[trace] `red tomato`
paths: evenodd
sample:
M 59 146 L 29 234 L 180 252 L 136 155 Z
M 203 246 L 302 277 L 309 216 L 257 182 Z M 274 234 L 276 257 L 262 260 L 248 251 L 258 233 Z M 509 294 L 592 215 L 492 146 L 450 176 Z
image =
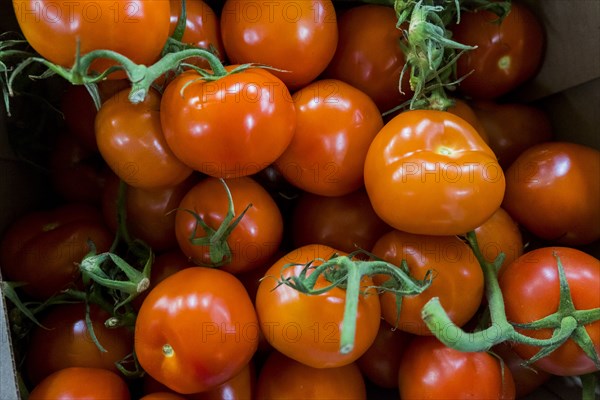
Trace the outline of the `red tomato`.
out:
M 510 370 L 515 384 L 516 394 L 516 398 L 521 398 L 533 392 L 550 379 L 552 375 L 546 372 L 530 366 L 524 366 L 523 364 L 525 361 L 516 354 L 512 348 L 512 345 L 508 342 L 504 342 L 493 347 L 492 350 L 495 354 L 499 355 Z
M 80 276 L 78 264 L 90 250 L 88 243 L 91 239 L 99 253 L 109 250 L 113 237 L 102 222 L 100 214 L 94 207 L 74 204 L 68 204 L 49 211 L 35 211 L 21 217 L 7 230 L 0 246 L 0 262 L 3 277 L 7 280 L 28 283 L 21 288 L 27 294 L 38 300 L 44 300 L 69 286 L 73 286 Z
M 356 322 L 356 336 L 353 350 L 346 354 L 340 353 L 340 339 L 345 302 L 346 291 L 338 287 L 318 295 L 307 295 L 285 285 L 277 285 L 276 279 L 283 279 L 292 276 L 298 276 L 306 263 L 317 258 L 328 259 L 335 253 L 341 254 L 332 248 L 321 245 L 308 245 L 292 251 L 278 261 L 266 272 L 257 292 L 256 307 L 262 331 L 269 343 L 276 349 L 287 356 L 306 365 L 316 368 L 327 368 L 338 367 L 352 363 L 362 355 L 372 344 L 377 334 L 380 318 L 380 303 L 375 291 L 366 288 L 372 286 L 372 280 L 366 276 L 362 281 L 364 292 L 360 294 Z M 321 288 L 330 284 L 321 274 L 314 288 Z M 285 264 L 302 264 L 283 269 Z M 322 262 L 316 261 L 311 265 L 318 266 Z
M 29 44 L 42 56 L 52 62 L 68 68 L 73 66 L 77 43 L 82 55 L 98 49 L 112 50 L 125 56 L 140 64 L 150 65 L 158 58 L 168 37 L 170 12 L 168 2 L 160 0 L 125 0 L 105 1 L 85 0 L 74 2 L 63 0 L 54 1 L 44 0 L 13 0 L 13 5 L 19 25 Z M 92 70 L 102 71 L 115 63 L 106 59 L 100 59 L 92 65 Z
M 500 287 L 503 292 L 507 319 L 514 323 L 529 323 L 543 318 L 558 311 L 560 293 L 557 261 L 555 255 L 559 257 L 565 272 L 575 309 L 580 310 L 600 308 L 600 291 L 593 289 L 600 287 L 600 261 L 593 257 L 576 249 L 560 247 L 545 247 L 527 253 L 503 268 L 499 278 Z M 556 375 L 581 375 L 597 371 L 597 366 L 571 338 L 568 341 L 547 356 L 534 363 L 535 367 Z M 585 326 L 597 354 L 600 353 L 600 320 Z M 538 347 L 515 344 L 513 348 L 521 358 L 528 359 L 539 351 Z M 542 329 L 534 330 L 517 329 L 523 334 L 538 338 L 549 338 L 552 334 L 552 329 Z
M 188 400 L 250 400 L 254 398 L 254 392 L 256 381 L 255 373 L 253 364 L 249 363 L 236 375 L 231 379 L 215 388 L 207 391 L 194 394 L 188 396 Z
M 348 253 L 355 251 L 359 248 L 370 251 L 376 240 L 392 228 L 383 222 L 375 213 L 371 206 L 368 196 L 364 190 L 360 190 L 347 195 L 336 197 L 327 197 L 306 193 L 302 194 L 294 208 L 290 228 L 293 241 L 295 248 L 316 243 L 326 245 Z
M 166 87 L 161 104 L 161 122 L 167 142 L 174 153 L 180 160 L 193 168 L 210 176 L 225 178 L 232 178 L 253 174 L 265 168 L 279 157 L 288 146 L 294 133 L 296 119 L 294 105 L 288 90 L 280 80 L 265 70 L 251 69 L 242 72 L 234 73 L 214 81 L 204 81 L 197 72 L 188 72 L 180 75 Z
M 393 8 L 379 5 L 371 4 L 351 8 L 341 14 L 338 18 L 339 41 L 334 55 L 325 72 L 325 76 L 343 81 L 362 91 L 371 97 L 382 112 L 389 110 L 401 104 L 410 98 L 411 92 L 408 81 L 410 75 L 407 71 L 404 75 L 402 85 L 403 94 L 400 90 L 400 75 L 405 63 L 404 55 L 400 46 L 402 31 L 396 27 L 397 18 Z
M 600 188 L 600 151 L 581 145 L 563 142 L 548 142 L 531 147 L 519 156 L 506 172 L 507 184 L 503 207 L 518 223 L 538 237 L 567 245 L 581 245 L 591 243 L 600 238 Z
M 459 58 L 456 65 L 458 78 L 472 73 L 459 84 L 459 90 L 465 95 L 478 99 L 492 99 L 497 98 L 515 89 L 534 76 L 542 62 L 545 41 L 543 29 L 540 22 L 530 10 L 520 2 L 511 2 L 511 10 L 507 17 L 498 25 L 497 20 L 497 15 L 491 12 L 483 10 L 470 13 L 461 13 L 460 23 L 448 28 L 453 34 L 452 39 L 460 43 L 478 47 L 474 50 L 468 51 Z
M 138 313 L 135 330 L 135 351 L 142 368 L 155 379 L 176 392 L 187 394 L 209 390 L 227 381 L 240 372 L 249 362 L 256 350 L 258 341 L 258 322 L 252 302 L 242 284 L 232 274 L 216 269 L 194 267 L 184 269 L 161 282 L 150 291 Z
M 320 369 L 311 367 L 298 362 L 274 351 L 269 357 L 261 371 L 257 386 L 257 399 L 295 400 L 300 399 L 310 400 L 333 399 L 366 400 L 366 390 L 364 380 L 357 366 L 353 363 L 339 367 Z
M 374 139 L 368 151 L 364 169 L 365 186 L 375 212 L 386 222 L 396 229 L 412 233 L 435 235 L 452 235 L 463 234 L 475 228 L 491 217 L 501 204 L 504 195 L 505 181 L 503 172 L 491 150 L 472 127 L 462 119 L 448 112 L 425 110 L 421 111 L 408 111 L 400 114 L 387 123 Z
M 59 370 L 70 367 L 85 367 L 106 369 L 118 373 L 115 363 L 121 360 L 133 351 L 133 332 L 125 328 L 107 328 L 103 323 L 111 316 L 94 305 L 90 305 L 90 316 L 96 337 L 106 352 L 102 352 L 92 340 L 85 321 L 85 304 L 63 304 L 52 307 L 39 321 L 43 327 L 37 327 L 32 331 L 27 349 L 29 356 L 25 358 L 25 368 L 31 383 L 35 385 L 48 375 Z
M 240 216 L 246 207 L 251 206 L 228 237 L 224 238 L 231 253 L 231 260 L 220 259 L 216 262 L 223 262 L 222 269 L 232 273 L 237 273 L 250 270 L 261 266 L 275 254 L 282 240 L 283 228 L 282 216 L 275 202 L 261 185 L 250 178 L 243 177 L 226 181 L 233 200 L 235 216 Z M 191 261 L 199 265 L 213 265 L 209 254 L 220 246 L 216 243 L 210 246 L 195 244 L 190 240 L 209 236 L 198 223 L 196 218 L 190 211 L 198 215 L 210 228 L 217 230 L 225 219 L 228 209 L 228 199 L 226 189 L 217 178 L 206 178 L 194 186 L 183 198 L 176 212 L 175 231 L 177 240 L 182 251 Z
M 29 400 L 69 399 L 104 400 L 108 399 L 115 400 L 130 400 L 130 394 L 126 383 L 123 378 L 113 372 L 107 370 L 95 368 L 85 368 L 73 367 L 60 370 L 47 377 L 34 388 L 29 395 Z
M 486 129 L 473 109 L 466 101 L 458 99 L 454 99 L 454 106 L 447 109 L 447 111 L 463 119 L 469 123 L 477 132 L 482 139 L 489 145 L 490 143 L 490 139 Z
M 421 309 L 432 297 L 439 297 L 441 303 L 451 320 L 460 327 L 471 319 L 479 308 L 483 296 L 484 284 L 482 271 L 469 246 L 456 236 L 433 236 L 417 235 L 393 230 L 381 237 L 372 249 L 373 254 L 395 265 L 400 265 L 402 260 L 406 260 L 411 276 L 417 279 L 424 279 L 428 270 L 434 273 L 432 285 L 421 294 L 403 297 L 399 319 L 397 311 L 395 295 L 390 292 L 385 292 L 380 295 L 383 318 L 391 325 L 408 332 L 419 335 L 430 335 L 431 333 L 421 317 Z M 389 278 L 382 276 L 375 276 L 374 281 L 378 286 Z
M 485 352 L 462 352 L 447 347 L 433 337 L 416 337 L 410 344 L 403 356 L 400 364 L 399 377 L 400 398 L 404 400 L 441 399 L 494 399 L 509 400 L 515 398 L 515 385 L 510 371 L 497 357 Z
M 292 96 L 297 112 L 297 128 L 290 145 L 276 162 L 277 168 L 290 183 L 306 191 L 325 196 L 341 196 L 352 192 L 362 187 L 364 162 L 370 143 L 383 125 L 381 116 L 374 102 L 364 93 L 341 81 L 335 80 L 319 80 L 301 89 Z
M 488 143 L 498 158 L 500 164 L 504 169 L 508 168 L 521 153 L 533 145 L 551 140 L 553 129 L 547 114 L 539 108 L 527 104 L 513 103 L 502 104 L 481 101 L 473 104 L 473 109 L 479 120 L 484 127 L 489 137 Z
M 380 387 L 389 388 L 396 388 L 398 385 L 398 372 L 403 353 L 408 346 L 412 337 L 410 334 L 394 328 L 382 319 L 376 339 L 366 352 L 357 360 L 357 364 L 364 376 L 376 385 Z
M 302 87 L 314 80 L 326 67 L 336 51 L 338 35 L 335 10 L 331 0 L 296 1 L 286 0 L 279 2 L 272 2 L 268 0 L 227 0 L 224 5 L 221 14 L 221 29 L 224 46 L 228 57 L 232 63 L 257 63 L 267 65 L 284 71 L 273 71 L 289 88 L 294 90 Z
M 167 392 L 156 392 L 148 394 L 140 398 L 140 400 L 186 400 L 185 398 L 176 394 Z
M 160 106 L 161 98 L 157 91 L 151 90 L 144 101 L 138 104 L 131 103 L 128 99 L 129 90 L 125 90 L 116 94 L 104 103 L 98 113 L 95 121 L 96 137 L 99 150 L 106 162 L 116 174 L 130 186 L 146 189 L 154 189 L 177 185 L 190 176 L 193 170 L 181 162 L 169 148 L 162 131 L 160 120 Z
M 504 209 L 499 208 L 487 221 L 475 229 L 478 245 L 485 259 L 489 262 L 493 262 L 500 253 L 504 253 L 505 257 L 503 265 L 509 264 L 523 254 L 524 246 L 521 233 L 516 223 Z

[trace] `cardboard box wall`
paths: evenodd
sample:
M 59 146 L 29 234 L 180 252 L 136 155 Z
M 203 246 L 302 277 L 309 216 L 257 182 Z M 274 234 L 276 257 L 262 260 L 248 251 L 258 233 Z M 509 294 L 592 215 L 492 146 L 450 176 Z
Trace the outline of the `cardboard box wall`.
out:
M 584 144 L 600 149 L 600 0 L 528 0 L 527 2 L 541 19 L 545 27 L 547 38 L 547 46 L 544 64 L 535 80 L 519 91 L 517 98 L 539 105 L 547 111 L 552 121 L 557 139 Z M 42 188 L 43 177 L 32 167 L 18 158 L 10 148 L 5 127 L 6 115 L 0 106 L 0 197 L 0 236 L 4 231 L 6 226 L 18 216 L 38 205 L 43 197 Z M 4 298 L 0 296 L 0 395 L 0 400 L 18 400 L 18 393 Z M 579 397 L 577 381 L 570 379 L 554 379 L 529 398 L 549 400 L 556 399 L 574 400 Z M 16 24 L 12 15 L 11 1 L 0 0 L 0 32 L 15 30 Z M 600 248 L 596 246 L 589 249 L 596 257 L 600 257 Z

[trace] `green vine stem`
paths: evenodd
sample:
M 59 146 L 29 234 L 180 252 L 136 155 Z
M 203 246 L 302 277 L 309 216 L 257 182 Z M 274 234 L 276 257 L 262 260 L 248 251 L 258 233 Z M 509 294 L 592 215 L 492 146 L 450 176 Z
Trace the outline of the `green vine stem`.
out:
M 513 324 L 508 321 L 505 312 L 503 296 L 497 279 L 497 266 L 498 262 L 490 263 L 486 261 L 478 246 L 475 232 L 469 232 L 467 236 L 467 240 L 483 270 L 486 288 L 486 294 L 490 315 L 490 326 L 483 330 L 471 333 L 466 332 L 452 322 L 441 305 L 438 298 L 433 298 L 422 308 L 422 318 L 434 335 L 441 341 L 448 346 L 461 351 L 473 352 L 486 351 L 496 344 L 506 341 L 515 342 L 540 347 L 539 352 L 526 362 L 530 364 L 546 356 L 559 347 L 568 339 L 574 340 L 594 362 L 600 369 L 600 359 L 584 326 L 600 319 L 600 308 L 591 310 L 576 310 L 573 303 L 565 273 L 560 259 L 556 256 L 560 287 L 560 298 L 558 310 L 553 314 L 540 320 L 527 324 Z M 518 332 L 515 328 L 528 329 L 535 329 L 548 328 L 554 329 L 552 336 L 546 339 L 536 339 Z M 453 333 L 450 338 L 449 332 Z
M 284 284 L 304 294 L 311 295 L 316 295 L 324 293 L 336 287 L 344 288 L 346 292 L 345 305 L 340 342 L 340 353 L 347 354 L 353 350 L 356 330 L 356 322 L 359 299 L 361 295 L 361 282 L 364 276 L 385 275 L 391 278 L 382 286 L 374 286 L 366 288 L 367 290 L 388 291 L 396 294 L 397 304 L 401 305 L 402 296 L 421 294 L 432 284 L 432 273 L 428 272 L 423 280 L 417 280 L 410 276 L 406 264 L 398 267 L 382 260 L 366 261 L 354 258 L 361 254 L 371 256 L 367 252 L 360 250 L 345 256 L 335 254 L 328 260 L 318 259 L 305 264 L 303 269 L 298 276 L 279 279 L 279 285 Z M 322 274 L 331 284 L 323 288 L 315 289 L 317 281 Z M 321 261 L 321 265 L 313 266 L 315 261 Z M 283 268 L 290 267 L 296 264 L 288 264 Z
M 581 376 L 582 388 L 582 400 L 597 400 L 597 390 L 600 386 L 600 372 L 596 372 Z

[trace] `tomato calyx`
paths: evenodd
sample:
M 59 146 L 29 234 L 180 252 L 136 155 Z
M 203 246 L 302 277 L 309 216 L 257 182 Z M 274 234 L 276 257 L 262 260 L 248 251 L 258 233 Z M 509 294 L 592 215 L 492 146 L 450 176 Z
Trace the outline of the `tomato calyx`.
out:
M 374 256 L 363 250 L 358 250 L 347 255 L 334 254 L 327 260 L 319 258 L 312 260 L 305 264 L 286 264 L 283 269 L 299 265 L 305 266 L 298 275 L 279 279 L 277 286 L 286 285 L 304 294 L 311 295 L 319 295 L 338 287 L 346 291 L 344 312 L 340 342 L 340 354 L 348 354 L 353 350 L 356 331 L 357 310 L 360 296 L 375 295 L 381 292 L 393 292 L 396 296 L 397 311 L 399 316 L 403 296 L 417 295 L 423 292 L 431 285 L 433 278 L 433 271 L 428 271 L 423 280 L 418 280 L 409 275 L 408 266 L 404 261 L 399 268 L 380 259 L 365 261 L 355 258 L 360 255 Z M 380 286 L 360 287 L 363 276 L 384 275 L 390 278 Z M 314 289 L 321 274 L 331 284 L 322 288 Z M 317 261 L 322 263 L 317 266 L 312 265 Z
M 577 310 L 574 305 L 564 269 L 559 257 L 555 254 L 560 285 L 560 297 L 558 309 L 555 313 L 533 322 L 524 324 L 510 323 L 506 316 L 503 297 L 497 277 L 497 272 L 504 259 L 504 254 L 500 254 L 493 263 L 487 262 L 479 248 L 475 233 L 469 232 L 466 238 L 483 270 L 486 288 L 490 321 L 489 327 L 472 333 L 467 333 L 453 323 L 448 316 L 441 305 L 438 298 L 433 298 L 422 308 L 422 318 L 435 336 L 446 345 L 460 351 L 472 352 L 487 351 L 493 346 L 502 342 L 507 341 L 540 347 L 539 351 L 523 364 L 529 365 L 548 355 L 565 343 L 568 339 L 572 339 L 600 369 L 600 357 L 596 351 L 589 335 L 584 326 L 600 319 L 600 308 L 585 310 Z M 523 329 L 553 329 L 552 337 L 545 339 L 533 338 L 517 331 L 516 328 Z M 449 337 L 448 332 L 453 334 Z
M 230 263 L 232 258 L 232 251 L 227 241 L 231 233 L 237 226 L 248 210 L 253 206 L 250 202 L 240 214 L 236 218 L 233 200 L 230 190 L 224 179 L 220 178 L 219 180 L 223 186 L 226 192 L 228 200 L 228 208 L 221 224 L 216 230 L 206 224 L 202 218 L 195 211 L 187 209 L 182 210 L 192 215 L 196 221 L 195 225 L 188 240 L 193 246 L 209 246 L 209 252 L 210 264 L 203 263 L 198 260 L 192 260 L 195 264 L 207 267 L 219 267 Z M 204 232 L 206 236 L 200 237 L 196 237 L 199 226 Z
M 10 65 L 10 61 L 14 59 L 24 59 L 33 55 L 33 54 L 26 50 L 23 49 L 29 45 L 25 39 L 20 38 L 10 39 L 11 32 L 5 32 L 0 35 L 0 88 L 2 91 L 2 96 L 7 114 L 9 117 L 10 115 L 9 98 L 12 93 L 9 86 L 7 84 L 9 78 L 8 74 L 11 69 Z

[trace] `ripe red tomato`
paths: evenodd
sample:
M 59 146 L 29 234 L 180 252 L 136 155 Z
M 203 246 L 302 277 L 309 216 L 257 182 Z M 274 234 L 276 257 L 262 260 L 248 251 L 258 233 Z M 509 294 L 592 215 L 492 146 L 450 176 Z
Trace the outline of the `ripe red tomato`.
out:
M 467 52 L 458 59 L 456 66 L 458 77 L 462 77 L 470 73 L 459 85 L 459 90 L 467 96 L 478 99 L 494 99 L 512 91 L 534 76 L 538 70 L 542 62 L 545 39 L 543 29 L 537 17 L 522 3 L 516 1 L 511 3 L 511 11 L 500 24 L 496 21 L 498 17 L 494 13 L 484 10 L 468 13 L 461 13 L 460 23 L 449 27 L 453 34 L 453 40 L 467 45 L 476 46 L 478 48 Z
M 399 319 L 398 316 L 395 295 L 390 292 L 385 292 L 380 295 L 383 318 L 391 325 L 408 332 L 419 335 L 430 335 L 431 333 L 421 317 L 421 309 L 432 297 L 439 297 L 441 303 L 451 320 L 460 327 L 471 319 L 479 308 L 482 299 L 484 287 L 483 273 L 469 246 L 455 236 L 433 236 L 417 235 L 393 230 L 381 237 L 372 249 L 373 254 L 395 265 L 400 265 L 402 260 L 406 260 L 411 276 L 417 279 L 424 279 L 427 271 L 431 270 L 435 275 L 430 287 L 420 294 L 403 297 Z M 389 278 L 376 275 L 373 279 L 378 286 Z
M 503 207 L 518 223 L 538 237 L 567 245 L 581 245 L 591 243 L 600 238 L 600 188 L 600 151 L 583 145 L 563 142 L 548 142 L 531 147 L 519 156 L 506 172 L 507 184 Z
M 124 379 L 115 373 L 104 369 L 72 367 L 63 369 L 56 372 L 47 377 L 34 388 L 29 395 L 29 400 L 67 399 L 112 400 L 127 400 L 131 399 L 128 387 Z
M 504 196 L 505 184 L 504 174 L 492 151 L 471 126 L 462 119 L 448 112 L 422 110 L 403 112 L 387 123 L 374 139 L 368 151 L 364 168 L 365 186 L 375 212 L 386 222 L 396 229 L 412 233 L 435 235 L 452 235 L 463 234 L 475 228 L 491 217 L 500 205 Z
M 292 90 L 299 89 L 312 81 L 324 70 L 336 51 L 338 34 L 335 10 L 331 0 L 296 1 L 286 0 L 279 2 L 273 2 L 266 0 L 227 0 L 224 5 L 221 14 L 221 29 L 224 46 L 229 60 L 233 63 L 257 63 L 267 65 L 284 71 L 272 71 Z
M 380 318 L 380 308 L 379 299 L 374 290 L 366 288 L 372 286 L 372 280 L 366 276 L 362 282 L 364 291 L 359 298 L 356 322 L 356 336 L 353 350 L 346 354 L 340 353 L 340 338 L 345 302 L 346 291 L 338 287 L 318 295 L 307 295 L 285 285 L 277 285 L 276 279 L 282 279 L 292 276 L 298 276 L 306 263 L 317 258 L 328 259 L 335 253 L 341 253 L 325 245 L 308 245 L 292 251 L 273 264 L 267 272 L 259 287 L 256 298 L 256 307 L 262 331 L 267 341 L 276 349 L 287 356 L 306 365 L 316 368 L 331 368 L 350 364 L 360 357 L 372 344 L 377 334 Z M 330 284 L 321 274 L 314 288 L 321 288 Z M 301 264 L 282 269 L 288 263 Z M 318 266 L 322 262 L 316 261 L 311 265 Z
M 355 251 L 359 248 L 370 251 L 376 240 L 391 229 L 376 215 L 364 190 L 359 190 L 344 196 L 330 197 L 320 196 L 308 193 L 302 194 L 293 210 L 291 224 L 291 233 L 293 241 L 295 247 L 318 243 L 332 247 L 348 253 Z
M 500 286 L 503 293 L 507 318 L 512 323 L 529 323 L 557 312 L 559 304 L 559 280 L 556 256 L 560 258 L 568 283 L 575 309 L 580 310 L 600 308 L 600 291 L 591 288 L 600 288 L 600 261 L 584 252 L 575 249 L 563 247 L 545 247 L 528 252 L 502 269 L 499 279 Z M 568 341 L 547 356 L 534 363 L 535 367 L 556 375 L 580 375 L 597 371 L 597 366 L 571 338 Z M 600 320 L 585 326 L 596 352 L 600 354 Z M 523 359 L 530 359 L 540 348 L 516 343 L 512 349 Z M 553 334 L 551 329 L 526 330 L 517 328 L 519 332 L 532 337 L 541 338 L 548 338 Z
M 387 111 L 401 104 L 410 98 L 412 92 L 408 82 L 410 73 L 404 73 L 402 85 L 400 89 L 400 75 L 405 63 L 404 55 L 400 46 L 402 31 L 396 27 L 397 19 L 393 7 L 370 4 L 351 8 L 339 15 L 338 20 L 339 41 L 334 55 L 325 72 L 325 77 L 341 80 L 364 92 L 372 98 L 381 112 Z
M 156 392 L 148 394 L 140 398 L 140 400 L 186 400 L 185 398 L 174 393 L 164 392 Z
M 304 87 L 292 95 L 297 112 L 297 125 L 295 134 L 289 146 L 276 162 L 276 166 L 288 182 L 308 192 L 326 196 L 341 196 L 352 192 L 362 187 L 364 162 L 370 143 L 383 125 L 381 116 L 374 102 L 364 93 L 342 81 L 325 79 L 317 81 Z
M 257 399 L 266 399 L 294 400 L 301 399 L 310 400 L 333 399 L 366 400 L 366 390 L 364 380 L 356 363 L 330 368 L 315 368 L 305 365 L 287 357 L 278 352 L 273 351 L 262 368 L 257 385 Z
M 161 99 L 158 92 L 151 90 L 143 102 L 136 104 L 131 103 L 128 98 L 129 91 L 125 90 L 116 94 L 104 103 L 98 112 L 95 122 L 96 138 L 99 150 L 106 162 L 115 173 L 130 186 L 146 189 L 154 189 L 177 185 L 190 176 L 192 170 L 175 156 L 168 146 L 161 128 L 160 117 L 160 105 Z
M 239 373 L 229 380 L 215 388 L 207 391 L 193 394 L 186 396 L 190 400 L 221 400 L 225 399 L 238 400 L 253 399 L 256 382 L 255 372 L 253 363 L 249 362 Z
M 154 62 L 159 56 L 168 37 L 170 12 L 168 2 L 159 0 L 126 0 L 104 1 L 85 0 L 74 2 L 63 0 L 54 1 L 44 0 L 13 0 L 13 5 L 19 25 L 28 42 L 40 55 L 54 63 L 69 68 L 73 66 L 77 43 L 82 55 L 98 49 L 113 50 L 131 59 L 136 63 L 148 65 Z M 115 63 L 106 59 L 100 59 L 92 64 L 92 70 L 100 72 Z
M 504 209 L 499 208 L 487 221 L 475 229 L 478 245 L 485 259 L 489 262 L 493 262 L 500 253 L 504 253 L 505 257 L 503 265 L 509 264 L 523 254 L 524 246 L 521 233 L 516 223 Z
M 235 216 L 240 216 L 246 207 L 251 206 L 225 241 L 231 252 L 231 258 L 221 268 L 232 273 L 247 271 L 264 265 L 278 249 L 282 239 L 283 229 L 283 222 L 281 214 L 275 202 L 262 186 L 247 176 L 237 179 L 231 179 L 226 181 L 233 200 Z M 176 238 L 183 253 L 193 262 L 199 265 L 212 265 L 210 254 L 220 245 L 217 243 L 210 246 L 191 243 L 190 238 L 202 238 L 208 236 L 198 223 L 196 217 L 188 211 L 195 213 L 211 228 L 217 231 L 225 218 L 229 207 L 226 189 L 218 179 L 209 177 L 201 181 L 189 190 L 180 203 L 176 213 L 175 228 Z M 226 261 L 220 259 L 216 262 Z
M 221 270 L 201 267 L 185 268 L 167 278 L 152 289 L 144 301 L 137 317 L 135 331 L 135 351 L 142 368 L 155 379 L 176 392 L 187 394 L 209 390 L 227 381 L 240 372 L 249 362 L 256 350 L 258 342 L 258 323 L 255 310 L 243 284 L 232 275 Z
M 103 323 L 111 316 L 106 312 L 101 310 L 98 306 L 90 305 L 90 317 L 95 334 L 99 342 L 107 352 L 102 352 L 92 340 L 86 324 L 85 315 L 85 304 L 80 303 L 55 305 L 38 320 L 43 327 L 36 326 L 31 333 L 27 350 L 29 355 L 25 360 L 25 367 L 30 384 L 35 385 L 52 373 L 65 368 L 74 367 L 102 368 L 118 373 L 115 363 L 121 360 L 133 351 L 133 332 L 126 328 L 107 328 Z
M 463 352 L 449 348 L 433 337 L 416 337 L 410 344 L 403 356 L 400 364 L 399 377 L 400 398 L 404 400 L 441 399 L 492 399 L 511 400 L 515 398 L 515 385 L 510 371 L 497 357 L 485 352 Z
M 20 289 L 37 300 L 44 300 L 69 286 L 73 286 L 80 276 L 78 264 L 90 249 L 87 241 L 91 240 L 99 253 L 109 250 L 113 237 L 103 223 L 100 213 L 91 206 L 69 204 L 47 211 L 35 211 L 21 217 L 8 228 L 0 245 L 0 263 L 4 279 L 19 282 L 28 283 Z
M 539 108 L 528 104 L 512 103 L 498 104 L 500 103 L 479 101 L 473 104 L 473 110 L 484 127 L 489 137 L 488 143 L 498 158 L 500 164 L 504 169 L 508 168 L 521 153 L 533 145 L 551 140 L 553 129 L 548 115 Z
M 208 175 L 223 178 L 233 178 L 253 174 L 265 168 L 278 158 L 288 146 L 294 133 L 296 117 L 295 109 L 288 90 L 280 80 L 265 70 L 257 69 L 250 69 L 242 72 L 234 73 L 212 82 L 203 80 L 198 73 L 190 71 L 180 75 L 168 85 L 163 95 L 161 105 L 161 121 L 165 137 L 169 146 L 180 160 L 195 169 Z

